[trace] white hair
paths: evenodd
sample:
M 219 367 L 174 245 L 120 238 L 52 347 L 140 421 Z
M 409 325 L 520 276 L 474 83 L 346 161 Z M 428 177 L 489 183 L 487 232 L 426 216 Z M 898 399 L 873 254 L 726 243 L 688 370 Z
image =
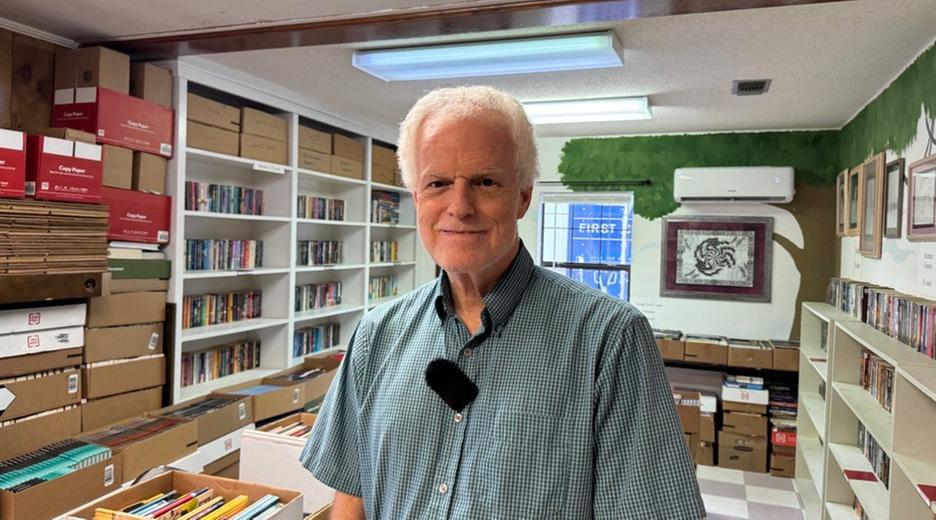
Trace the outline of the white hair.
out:
M 442 88 L 431 91 L 415 103 L 401 124 L 398 146 L 398 159 L 404 183 L 410 190 L 414 189 L 417 173 L 416 168 L 417 136 L 422 123 L 431 115 L 443 114 L 452 119 L 466 118 L 485 112 L 493 112 L 501 116 L 508 124 L 514 147 L 514 157 L 517 176 L 524 187 L 532 186 L 538 176 L 538 161 L 533 128 L 520 102 L 515 98 L 503 92 L 488 86 L 464 86 L 451 88 Z

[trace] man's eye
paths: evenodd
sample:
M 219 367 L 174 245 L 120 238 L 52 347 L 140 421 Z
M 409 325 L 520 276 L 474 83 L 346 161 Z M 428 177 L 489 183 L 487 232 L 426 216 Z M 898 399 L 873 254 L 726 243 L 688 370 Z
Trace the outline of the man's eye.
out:
M 480 181 L 480 184 L 484 187 L 493 187 L 497 185 L 497 182 L 493 179 L 489 178 L 485 178 Z
M 443 181 L 436 180 L 431 182 L 426 186 L 430 188 L 435 188 L 437 189 L 442 187 L 445 185 Z

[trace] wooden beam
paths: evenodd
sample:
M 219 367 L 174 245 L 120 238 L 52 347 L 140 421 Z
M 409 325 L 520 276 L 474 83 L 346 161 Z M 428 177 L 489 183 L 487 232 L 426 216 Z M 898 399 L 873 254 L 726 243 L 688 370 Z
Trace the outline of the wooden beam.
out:
M 206 31 L 185 32 L 173 35 L 86 43 L 90 45 L 102 44 L 130 54 L 137 60 L 173 59 L 179 56 L 364 42 L 449 35 L 539 27 L 551 27 L 590 23 L 610 23 L 639 18 L 836 2 L 847 0 L 533 0 L 527 1 L 386 14 L 354 18 L 308 22 L 267 24 L 258 26 L 213 29 Z

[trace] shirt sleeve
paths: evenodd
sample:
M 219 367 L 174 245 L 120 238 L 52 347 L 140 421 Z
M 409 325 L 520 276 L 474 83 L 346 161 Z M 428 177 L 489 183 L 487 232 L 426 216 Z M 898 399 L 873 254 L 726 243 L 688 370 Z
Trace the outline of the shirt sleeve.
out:
M 361 497 L 360 463 L 357 443 L 358 433 L 358 413 L 361 406 L 359 373 L 356 367 L 362 366 L 368 345 L 366 327 L 362 321 L 353 334 L 343 360 L 329 389 L 305 447 L 300 456 L 300 462 L 320 482 L 344 494 Z
M 645 317 L 639 315 L 626 324 L 621 343 L 611 340 L 605 347 L 597 368 L 594 424 L 595 440 L 594 476 L 595 488 L 593 510 L 595 520 L 647 519 L 694 520 L 706 517 L 694 472 L 694 466 L 683 438 L 670 388 L 651 328 Z

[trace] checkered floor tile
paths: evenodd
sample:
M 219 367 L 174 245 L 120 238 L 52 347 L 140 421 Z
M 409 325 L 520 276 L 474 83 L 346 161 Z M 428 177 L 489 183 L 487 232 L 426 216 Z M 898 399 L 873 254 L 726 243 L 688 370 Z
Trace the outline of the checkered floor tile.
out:
M 768 474 L 748 472 L 711 466 L 698 465 L 697 470 L 697 477 L 708 515 L 708 520 L 804 520 L 798 497 L 792 479 L 775 477 Z

